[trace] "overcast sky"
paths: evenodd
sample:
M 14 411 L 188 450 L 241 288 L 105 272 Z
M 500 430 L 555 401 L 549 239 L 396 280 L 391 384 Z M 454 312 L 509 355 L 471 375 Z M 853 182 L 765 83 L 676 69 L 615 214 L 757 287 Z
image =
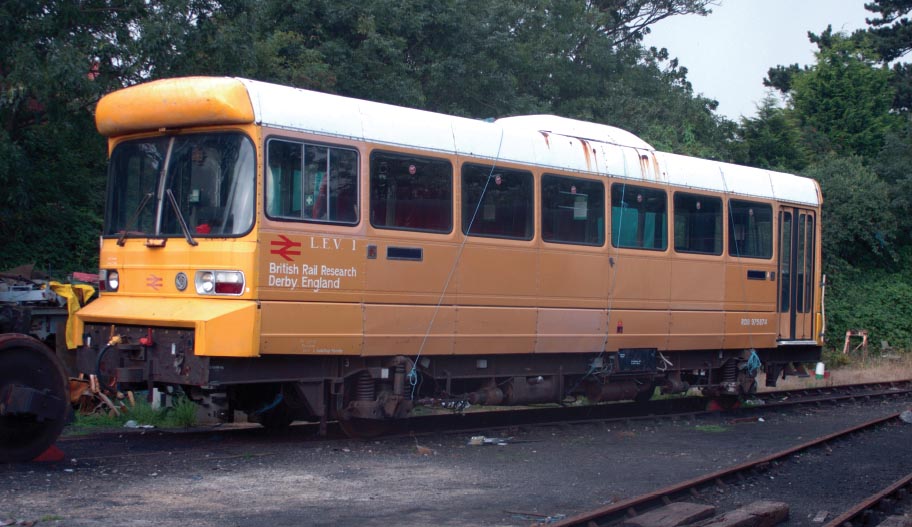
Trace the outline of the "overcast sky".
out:
M 762 82 L 770 67 L 797 63 L 804 65 L 813 63 L 816 49 L 807 39 L 807 32 L 821 33 L 830 23 L 834 30 L 848 32 L 865 27 L 865 18 L 873 15 L 864 9 L 865 0 L 721 0 L 721 5 L 712 8 L 713 13 L 705 17 L 690 15 L 671 17 L 652 26 L 652 32 L 645 40 L 646 46 L 667 47 L 671 57 L 677 57 L 681 65 L 688 68 L 688 78 L 696 92 L 720 102 L 718 112 L 737 121 L 741 116 L 755 116 L 757 103 L 767 94 Z

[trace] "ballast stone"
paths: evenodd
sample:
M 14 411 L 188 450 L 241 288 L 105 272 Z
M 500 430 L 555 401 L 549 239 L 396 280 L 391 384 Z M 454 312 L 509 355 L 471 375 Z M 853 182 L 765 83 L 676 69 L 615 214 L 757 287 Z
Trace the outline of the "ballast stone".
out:
M 894 515 L 888 517 L 882 522 L 877 527 L 912 527 L 912 516 L 905 515 L 905 516 Z

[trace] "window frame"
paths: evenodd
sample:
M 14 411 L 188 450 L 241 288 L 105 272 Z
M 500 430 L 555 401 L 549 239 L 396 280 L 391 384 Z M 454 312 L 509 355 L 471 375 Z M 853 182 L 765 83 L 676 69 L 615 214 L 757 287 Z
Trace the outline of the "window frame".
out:
M 727 240 L 728 246 L 727 255 L 737 258 L 748 258 L 758 260 L 771 260 L 774 256 L 774 246 L 776 242 L 775 225 L 775 219 L 773 215 L 773 207 L 771 203 L 765 202 L 732 198 L 729 198 L 726 203 L 726 207 L 728 215 L 728 233 Z M 741 205 L 749 205 L 756 208 L 759 207 L 769 212 L 769 229 L 767 239 L 767 243 L 768 255 L 753 255 L 745 254 L 739 249 L 737 253 L 733 252 L 736 246 L 734 238 L 735 234 L 735 224 L 734 203 Z
M 452 234 L 455 226 L 455 213 L 456 199 L 454 181 L 454 166 L 452 161 L 448 158 L 378 149 L 371 151 L 368 157 L 368 173 L 367 178 L 368 188 L 369 224 L 376 229 L 446 235 Z M 374 164 L 376 156 L 386 156 L 403 160 L 419 160 L 431 163 L 444 162 L 449 168 L 448 178 L 449 204 L 448 226 L 447 230 L 437 229 L 425 229 L 406 226 L 377 224 L 373 220 L 374 208 L 373 192 L 374 188 Z
M 720 256 L 724 254 L 725 250 L 725 201 L 722 197 L 683 191 L 673 191 L 672 202 L 674 209 L 671 222 L 672 228 L 672 236 L 673 242 L 672 247 L 677 254 L 690 254 L 710 256 Z M 697 198 L 704 200 L 711 200 L 718 204 L 718 218 L 715 222 L 718 227 L 718 252 L 713 252 L 683 249 L 679 249 L 677 245 L 677 219 L 679 206 L 677 201 L 679 197 Z
M 540 210 L 539 227 L 543 243 L 592 247 L 605 247 L 607 238 L 607 228 L 609 227 L 606 216 L 606 197 L 607 191 L 604 179 L 590 179 L 553 173 L 543 173 L 540 178 L 539 185 L 539 198 Z M 602 227 L 600 235 L 600 239 L 597 243 L 571 240 L 557 239 L 552 236 L 550 239 L 546 237 L 545 220 L 546 212 L 545 201 L 547 197 L 545 190 L 546 181 L 547 179 L 561 180 L 571 182 L 583 182 L 587 184 L 599 185 L 601 189 L 600 203 L 598 207 L 586 207 L 587 211 L 599 210 Z
M 627 249 L 660 252 L 666 252 L 669 248 L 669 227 L 668 222 L 669 218 L 668 197 L 668 192 L 664 189 L 659 189 L 651 187 L 631 184 L 622 181 L 612 183 L 610 187 L 610 196 L 611 202 L 609 206 L 610 214 L 611 236 L 611 246 L 618 249 Z M 615 240 L 614 201 L 614 189 L 618 187 L 625 187 L 624 193 L 625 197 L 629 189 L 634 189 L 649 192 L 662 193 L 664 200 L 664 219 L 663 223 L 664 247 L 650 247 L 631 245 L 624 245 L 620 243 L 621 234 L 618 230 L 618 238 Z
M 361 151 L 355 146 L 303 139 L 279 135 L 269 135 L 264 142 L 264 174 L 263 203 L 264 215 L 271 221 L 352 227 L 360 226 L 363 208 L 361 189 L 362 178 L 361 161 Z M 354 201 L 357 211 L 354 222 L 347 222 L 314 218 L 274 215 L 270 213 L 269 195 L 271 182 L 269 174 L 270 168 L 269 164 L 270 156 L 269 146 L 272 141 L 278 141 L 295 144 L 303 149 L 308 146 L 349 151 L 355 153 Z M 302 168 L 306 161 L 302 159 Z M 302 182 L 304 176 L 302 171 Z
M 495 164 L 487 164 L 475 162 L 464 162 L 459 167 L 461 231 L 464 236 L 519 241 L 530 241 L 534 239 L 536 234 L 535 210 L 536 206 L 536 192 L 535 175 L 531 170 L 506 166 L 499 166 Z M 471 221 L 477 210 L 484 214 L 484 208 L 475 203 L 470 205 L 465 200 L 467 194 L 465 173 L 466 167 L 473 167 L 480 168 L 488 172 L 488 179 L 497 170 L 513 172 L 528 177 L 530 195 L 527 203 L 526 222 L 528 233 L 523 236 L 514 236 L 498 234 L 468 232 L 470 225 L 466 222 L 472 222 L 471 228 L 477 224 Z
M 221 135 L 235 135 L 250 148 L 252 172 L 248 172 L 251 194 L 248 203 L 251 215 L 246 230 L 228 233 L 222 232 L 215 233 L 197 232 L 192 227 L 191 232 L 193 239 L 220 239 L 239 238 L 249 235 L 257 226 L 258 219 L 257 200 L 257 175 L 260 159 L 257 143 L 246 130 L 238 128 L 225 128 L 212 130 L 192 131 L 177 135 L 156 135 L 125 138 L 116 142 L 109 153 L 106 169 L 105 206 L 102 218 L 101 237 L 106 239 L 122 237 L 128 239 L 143 237 L 168 238 L 182 238 L 186 235 L 181 232 L 160 232 L 167 216 L 174 214 L 166 197 L 158 193 L 163 190 L 175 191 L 173 165 L 169 163 L 164 169 L 166 173 L 162 178 L 161 167 L 151 173 L 153 199 L 144 206 L 141 215 L 133 220 L 140 223 L 119 230 L 113 224 L 121 214 L 122 202 L 129 190 L 120 188 L 122 182 L 118 180 L 119 149 L 140 143 L 160 140 L 169 144 L 168 149 L 173 147 L 172 139 L 180 138 L 186 140 L 198 137 Z M 144 219 L 151 221 L 153 226 L 149 228 L 140 227 Z M 191 212 L 181 208 L 181 212 L 189 222 Z M 179 192 L 174 195 L 179 204 L 183 201 Z M 128 212 L 124 217 L 126 222 L 129 215 L 137 212 Z

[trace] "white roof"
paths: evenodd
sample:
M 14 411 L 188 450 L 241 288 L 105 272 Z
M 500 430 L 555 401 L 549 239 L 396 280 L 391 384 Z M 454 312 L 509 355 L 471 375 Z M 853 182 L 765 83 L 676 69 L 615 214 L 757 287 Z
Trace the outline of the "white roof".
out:
M 262 125 L 372 142 L 486 159 L 496 162 L 508 162 L 629 179 L 665 183 L 678 187 L 734 194 L 818 206 L 821 200 L 815 180 L 795 175 L 655 151 L 650 145 L 631 133 L 614 127 L 547 115 L 507 117 L 490 122 L 451 116 L 239 78 L 247 88 L 257 121 Z

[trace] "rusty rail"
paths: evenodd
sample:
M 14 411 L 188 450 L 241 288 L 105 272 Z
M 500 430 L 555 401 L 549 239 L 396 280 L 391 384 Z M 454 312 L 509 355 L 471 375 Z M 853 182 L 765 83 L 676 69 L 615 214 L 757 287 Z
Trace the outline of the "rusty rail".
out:
M 841 527 L 847 525 L 855 525 L 868 524 L 867 520 L 865 516 L 866 511 L 874 510 L 882 501 L 905 492 L 907 495 L 909 490 L 907 487 L 912 487 L 912 472 L 892 484 L 886 488 L 872 495 L 856 505 L 852 508 L 828 523 L 823 527 Z
M 577 515 L 552 524 L 553 527 L 590 527 L 600 525 L 619 518 L 629 513 L 638 513 L 668 503 L 673 497 L 696 491 L 700 487 L 719 482 L 726 478 L 790 456 L 794 454 L 839 438 L 898 418 L 900 413 L 894 413 L 844 430 L 826 435 L 802 444 L 759 459 L 724 469 L 670 486 Z
M 388 438 L 392 437 L 418 435 L 443 431 L 454 432 L 479 431 L 517 426 L 528 426 L 542 424 L 566 424 L 597 421 L 632 421 L 697 416 L 722 410 L 718 408 L 706 408 L 710 398 L 694 396 L 650 401 L 645 403 L 615 403 L 595 405 L 558 407 L 530 407 L 506 410 L 471 412 L 457 415 L 449 414 L 426 415 L 403 420 L 398 431 L 382 435 Z M 737 411 L 760 411 L 803 404 L 816 404 L 835 401 L 874 397 L 893 397 L 912 393 L 912 380 L 883 382 L 760 393 L 755 397 L 764 401 L 762 405 L 737 409 Z M 317 436 L 319 426 L 315 423 L 294 425 L 288 432 L 272 431 L 270 435 L 293 435 L 297 437 Z M 214 430 L 210 427 L 200 427 L 189 430 L 158 430 L 158 432 L 191 435 L 195 433 L 208 434 Z M 329 422 L 327 439 L 346 437 L 336 422 Z M 240 428 L 229 432 L 233 434 L 259 434 L 264 432 L 258 428 Z M 80 435 L 79 440 L 114 432 L 109 431 L 95 434 Z M 120 435 L 129 432 L 118 428 L 115 434 Z M 64 436 L 60 441 L 69 441 L 75 438 Z

